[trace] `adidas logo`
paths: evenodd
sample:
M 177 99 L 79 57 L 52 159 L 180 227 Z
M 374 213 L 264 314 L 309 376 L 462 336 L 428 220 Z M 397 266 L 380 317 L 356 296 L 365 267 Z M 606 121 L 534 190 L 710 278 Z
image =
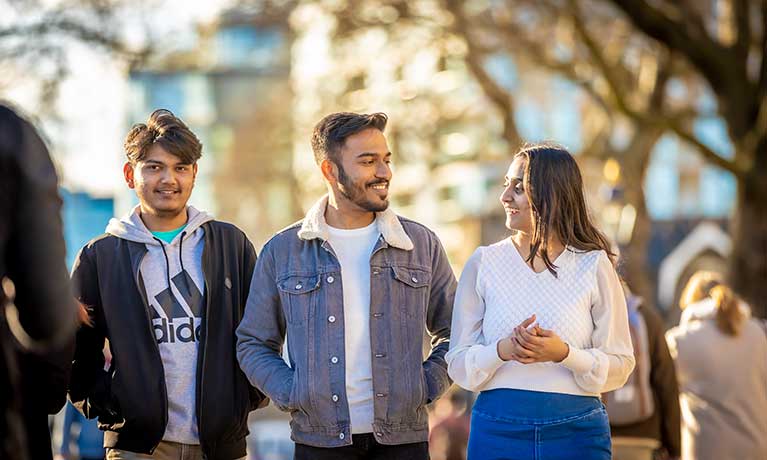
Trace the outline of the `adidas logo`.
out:
M 158 344 L 180 342 L 185 343 L 199 341 L 201 332 L 201 325 L 195 326 L 195 318 L 191 317 L 187 317 L 184 321 L 177 317 L 178 323 L 174 323 L 172 318 L 170 322 L 165 318 L 160 318 L 160 323 L 153 322 L 153 327 Z
M 181 295 L 184 301 L 191 311 L 193 316 L 189 315 L 169 287 L 153 297 L 166 317 L 160 316 L 157 306 L 153 302 L 152 317 L 153 328 L 158 344 L 169 343 L 186 343 L 199 341 L 201 332 L 201 313 L 204 301 L 202 294 L 194 283 L 190 275 L 184 270 L 173 277 L 171 281 Z

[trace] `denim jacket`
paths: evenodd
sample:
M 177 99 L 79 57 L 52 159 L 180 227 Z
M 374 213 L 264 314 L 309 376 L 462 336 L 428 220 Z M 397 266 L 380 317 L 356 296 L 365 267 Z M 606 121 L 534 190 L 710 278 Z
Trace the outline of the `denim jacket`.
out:
M 310 209 L 303 221 L 280 232 L 264 246 L 253 276 L 244 317 L 237 331 L 237 354 L 240 365 L 252 384 L 262 390 L 281 409 L 291 413 L 292 439 L 298 443 L 320 447 L 337 447 L 352 444 L 350 418 L 345 389 L 343 296 L 340 264 L 329 242 L 324 214 L 327 204 L 327 195 Z M 377 214 L 377 224 L 381 234 L 370 257 L 370 330 L 374 412 L 373 435 L 382 444 L 400 444 L 427 441 L 428 435 L 427 404 L 439 397 L 451 385 L 444 356 L 449 347 L 450 325 L 456 282 L 444 250 L 436 235 L 425 227 L 387 210 Z M 423 349 L 424 329 L 431 336 L 431 352 L 425 360 Z M 289 366 L 280 354 L 286 335 Z

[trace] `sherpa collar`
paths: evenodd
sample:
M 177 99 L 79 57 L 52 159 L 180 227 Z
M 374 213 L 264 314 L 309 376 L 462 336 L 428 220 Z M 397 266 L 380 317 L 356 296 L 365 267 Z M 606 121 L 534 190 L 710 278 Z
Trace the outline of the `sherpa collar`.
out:
M 408 251 L 414 248 L 412 241 L 406 233 L 394 211 L 388 208 L 386 210 L 376 213 L 376 220 L 378 229 L 381 233 L 388 244 L 395 247 Z M 309 240 L 317 238 L 324 240 L 328 240 L 329 236 L 328 227 L 324 215 L 328 202 L 328 195 L 325 195 L 312 206 L 307 213 L 303 221 L 301 228 L 298 233 L 299 238 L 305 240 Z

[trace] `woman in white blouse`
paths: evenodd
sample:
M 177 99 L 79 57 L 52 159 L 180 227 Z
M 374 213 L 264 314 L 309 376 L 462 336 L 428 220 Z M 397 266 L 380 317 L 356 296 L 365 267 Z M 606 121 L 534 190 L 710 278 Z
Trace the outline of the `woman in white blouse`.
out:
M 607 240 L 591 222 L 585 204 L 581 174 L 572 156 L 562 147 L 551 144 L 529 145 L 516 154 L 507 172 L 501 202 L 506 213 L 506 226 L 514 235 L 493 245 L 478 248 L 468 261 L 461 276 L 455 300 L 450 350 L 446 356 L 449 374 L 460 387 L 480 392 L 473 409 L 468 454 L 469 460 L 516 459 L 607 459 L 611 458 L 609 422 L 599 394 L 622 386 L 635 365 L 625 301 Z

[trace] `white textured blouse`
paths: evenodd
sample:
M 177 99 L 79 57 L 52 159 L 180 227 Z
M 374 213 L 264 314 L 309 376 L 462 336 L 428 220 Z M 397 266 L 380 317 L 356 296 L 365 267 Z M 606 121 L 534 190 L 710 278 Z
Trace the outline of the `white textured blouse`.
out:
M 467 390 L 476 391 L 503 388 L 592 396 L 619 388 L 624 384 L 635 364 L 624 294 L 617 274 L 605 251 L 579 251 L 568 246 L 554 262 L 557 269 L 556 277 L 547 270 L 537 274 L 524 260 L 510 238 L 489 246 L 478 248 L 467 262 L 457 289 L 453 314 L 450 349 L 446 356 L 449 374 L 456 383 Z M 561 362 L 523 364 L 516 361 L 503 361 L 498 355 L 496 343 L 512 334 L 513 329 L 532 314 L 536 314 L 536 321 L 542 328 L 553 330 L 569 347 L 569 355 Z

